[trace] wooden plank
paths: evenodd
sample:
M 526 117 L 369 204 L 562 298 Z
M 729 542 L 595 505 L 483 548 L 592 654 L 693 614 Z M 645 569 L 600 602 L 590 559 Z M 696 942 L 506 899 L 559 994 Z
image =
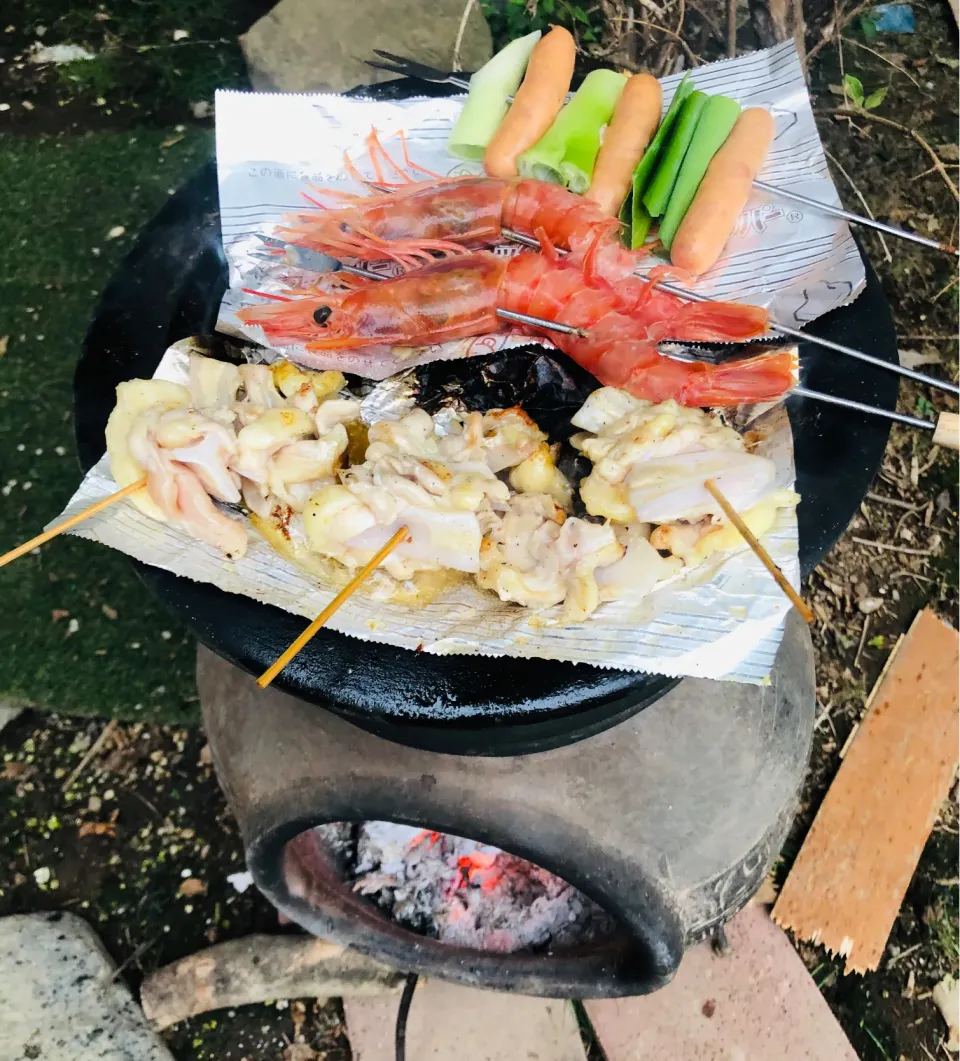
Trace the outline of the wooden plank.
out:
M 829 790 L 774 907 L 773 918 L 779 925 L 846 958 L 845 972 L 865 972 L 876 968 L 926 841 L 955 777 L 958 761 L 958 669 L 960 654 L 958 632 L 924 609 L 899 644 L 872 697 L 866 717 Z

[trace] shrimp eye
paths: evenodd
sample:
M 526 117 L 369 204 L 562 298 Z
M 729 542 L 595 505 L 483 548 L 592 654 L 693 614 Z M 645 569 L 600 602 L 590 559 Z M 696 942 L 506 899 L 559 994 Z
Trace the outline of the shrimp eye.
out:
M 317 324 L 325 327 L 327 321 L 331 315 L 332 311 L 331 306 L 323 305 L 318 307 L 313 314 L 313 319 Z

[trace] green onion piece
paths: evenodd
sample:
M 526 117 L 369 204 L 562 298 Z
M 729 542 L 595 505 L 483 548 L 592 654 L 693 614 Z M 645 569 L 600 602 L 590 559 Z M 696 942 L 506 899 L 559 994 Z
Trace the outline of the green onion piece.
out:
M 632 208 L 633 198 L 632 191 L 629 191 L 622 205 L 619 214 L 621 243 L 627 248 L 631 248 L 632 244 L 632 216 L 633 212 Z
M 683 104 L 695 88 L 688 71 L 678 85 L 670 105 L 653 138 L 634 172 L 633 183 L 633 198 L 642 197 L 666 141 L 673 129 Z
M 561 110 L 548 131 L 533 147 L 518 158 L 518 169 L 521 176 L 564 184 L 574 192 L 583 193 L 589 188 L 600 143 L 601 130 L 609 121 L 626 80 L 625 75 L 609 70 L 597 70 L 588 74 L 571 100 Z
M 658 234 L 665 247 L 669 250 L 679 225 L 690 206 L 711 160 L 727 138 L 741 112 L 741 107 L 736 101 L 721 95 L 709 97 L 704 107 L 693 138 L 686 153 L 660 224 Z
M 692 140 L 701 114 L 708 97 L 702 92 L 694 91 L 683 104 L 675 129 L 667 144 L 662 158 L 657 166 L 656 171 L 643 196 L 643 202 L 653 217 L 659 217 L 663 214 L 680 170 L 683 159 Z
M 640 197 L 634 196 L 632 203 L 631 236 L 630 248 L 635 250 L 643 246 L 652 222 L 651 215 L 643 203 Z
M 468 97 L 450 136 L 447 149 L 456 157 L 468 160 L 482 160 L 485 150 L 508 110 L 508 97 L 515 95 L 524 75 L 532 51 L 541 36 L 541 31 L 535 31 L 508 44 L 471 77 Z

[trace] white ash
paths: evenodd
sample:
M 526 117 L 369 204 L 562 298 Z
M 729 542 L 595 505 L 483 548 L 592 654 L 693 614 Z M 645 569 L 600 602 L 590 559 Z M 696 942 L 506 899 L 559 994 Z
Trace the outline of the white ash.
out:
M 319 827 L 318 832 L 339 862 L 341 871 L 357 892 L 371 898 L 382 911 L 404 927 L 442 941 L 474 949 L 504 953 L 569 946 L 613 935 L 616 923 L 595 903 L 556 875 L 492 846 L 449 834 L 443 834 L 381 821 L 370 821 L 358 827 L 347 824 Z

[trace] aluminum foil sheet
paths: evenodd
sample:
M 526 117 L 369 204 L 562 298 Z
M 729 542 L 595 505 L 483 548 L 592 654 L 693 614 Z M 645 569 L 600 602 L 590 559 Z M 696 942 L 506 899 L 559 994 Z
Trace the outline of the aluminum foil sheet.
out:
M 363 140 L 375 126 L 383 143 L 399 157 L 398 133 L 403 132 L 410 157 L 416 164 L 443 176 L 481 172 L 479 164 L 459 161 L 446 153 L 446 141 L 462 106 L 462 97 L 379 101 L 324 94 L 272 94 L 223 91 L 216 94 L 216 137 L 222 238 L 229 266 L 229 286 L 220 311 L 219 329 L 266 344 L 261 328 L 241 324 L 235 311 L 263 300 L 243 289 L 273 293 L 314 283 L 317 275 L 301 267 L 295 253 L 280 258 L 270 254 L 262 237 L 271 237 L 284 214 L 311 208 L 301 194 L 310 187 L 363 195 L 369 191 L 349 176 L 343 164 L 346 152 L 365 175 L 375 178 Z M 696 285 L 703 294 L 763 304 L 781 322 L 797 327 L 855 299 L 866 283 L 863 264 L 846 222 L 757 190 L 744 210 L 720 260 Z M 760 178 L 828 204 L 841 204 L 830 177 L 795 46 L 788 41 L 774 48 L 695 69 L 693 76 L 697 89 L 732 96 L 742 105 L 767 107 L 776 119 L 776 136 Z M 339 368 L 375 379 L 384 379 L 401 367 L 492 352 L 521 342 L 512 336 L 501 334 L 402 351 L 399 363 L 395 354 L 358 351 L 310 353 L 300 343 L 276 347 L 277 351 L 318 368 Z M 668 107 L 680 75 L 663 79 L 663 105 Z
M 751 551 L 747 547 L 715 558 L 662 584 L 642 600 L 604 603 L 584 624 L 560 625 L 559 607 L 538 612 L 500 601 L 496 595 L 466 582 L 417 610 L 356 593 L 334 616 L 328 626 L 352 637 L 437 654 L 475 654 L 564 660 L 617 669 L 762 684 L 768 679 L 790 604 Z M 168 524 L 155 522 L 127 502 L 121 502 L 80 524 L 72 533 L 108 545 L 146 563 L 313 619 L 341 588 L 323 582 L 284 559 L 250 528 L 250 548 L 243 558 L 234 562 Z M 755 451 L 776 461 L 778 486 L 791 486 L 794 479 L 792 435 L 784 406 L 776 405 L 756 417 L 742 409 L 736 424 L 760 440 Z M 778 523 L 763 538 L 764 545 L 795 587 L 799 586 L 798 538 L 795 511 L 781 511 Z M 366 421 L 399 416 L 411 406 L 410 380 L 403 378 L 375 386 L 363 401 Z M 56 523 L 117 490 L 105 455 L 86 477 Z M 203 346 L 186 339 L 168 350 L 155 375 L 176 382 L 186 382 L 189 353 Z

